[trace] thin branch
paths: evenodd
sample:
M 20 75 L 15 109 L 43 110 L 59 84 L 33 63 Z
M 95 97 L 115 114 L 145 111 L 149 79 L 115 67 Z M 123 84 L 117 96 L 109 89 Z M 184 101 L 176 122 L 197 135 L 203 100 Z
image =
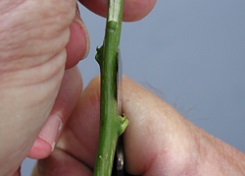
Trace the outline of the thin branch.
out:
M 118 50 L 120 39 L 122 21 L 123 5 L 123 0 L 108 0 L 108 14 L 104 42 L 101 48 L 97 48 L 96 59 L 100 66 L 101 78 L 101 91 L 100 124 L 100 129 L 99 146 L 97 154 L 96 163 L 94 172 L 94 176 L 110 176 L 112 171 L 113 163 L 117 141 L 119 136 L 124 132 L 127 126 L 128 122 L 126 118 L 119 115 L 118 116 L 117 94 L 117 84 Z

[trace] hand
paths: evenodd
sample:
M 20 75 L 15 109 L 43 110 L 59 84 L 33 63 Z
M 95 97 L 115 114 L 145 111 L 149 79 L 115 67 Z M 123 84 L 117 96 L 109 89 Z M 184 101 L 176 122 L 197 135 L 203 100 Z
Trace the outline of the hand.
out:
M 72 69 L 66 72 L 64 67 L 71 68 L 82 58 L 84 58 L 88 50 L 88 36 L 76 9 L 76 1 L 46 1 L 38 0 L 34 1 L 4 0 L 0 2 L 1 15 L 0 36 L 1 40 L 0 53 L 0 79 L 1 83 L 0 88 L 0 95 L 1 99 L 0 106 L 0 138 L 1 142 L 0 153 L 0 175 L 12 175 L 19 167 L 21 163 L 28 153 L 37 137 L 40 130 L 50 113 L 56 100 L 56 105 L 65 98 L 70 103 L 68 108 L 72 108 L 76 103 L 76 97 L 80 94 L 81 88 L 81 79 L 76 69 Z M 65 83 L 60 85 L 65 74 Z M 60 97 L 56 98 L 60 89 Z M 36 155 L 33 151 L 31 155 Z M 61 94 L 66 93 L 65 97 Z
M 74 67 L 80 59 L 85 57 L 89 49 L 89 41 L 87 32 L 78 12 L 75 0 L 55 0 L 49 1 L 38 0 L 34 1 L 20 0 L 2 0 L 0 3 L 0 9 L 1 13 L 0 20 L 0 36 L 1 40 L 0 49 L 0 96 L 1 100 L 0 105 L 0 139 L 1 143 L 0 152 L 0 175 L 19 175 L 17 171 L 22 162 L 27 155 L 34 158 L 43 158 L 49 155 L 65 125 L 78 100 L 82 87 L 81 77 L 77 69 Z M 153 7 L 156 0 L 147 1 L 137 0 L 125 0 L 125 7 L 124 20 L 130 21 L 139 19 L 146 15 Z M 106 1 L 88 1 L 83 0 L 82 3 L 96 12 L 102 15 L 106 13 Z M 134 11 L 136 4 L 138 10 Z
M 123 108 L 121 110 L 126 115 L 129 120 L 129 125 L 124 135 L 124 139 L 126 160 L 126 169 L 129 174 L 136 175 L 145 175 L 149 176 L 164 175 L 178 176 L 181 175 L 201 175 L 205 176 L 208 175 L 217 176 L 244 175 L 245 167 L 245 155 L 230 146 L 211 136 L 202 130 L 196 127 L 184 118 L 166 103 L 151 93 L 127 78 L 123 78 L 123 88 L 121 104 Z M 99 128 L 99 93 L 99 79 L 95 78 L 88 86 L 82 94 L 76 108 L 72 114 L 54 151 L 49 157 L 38 162 L 38 167 L 35 169 L 34 176 L 43 175 L 53 176 L 60 175 L 64 176 L 73 175 L 82 176 L 92 175 L 96 154 L 98 142 Z

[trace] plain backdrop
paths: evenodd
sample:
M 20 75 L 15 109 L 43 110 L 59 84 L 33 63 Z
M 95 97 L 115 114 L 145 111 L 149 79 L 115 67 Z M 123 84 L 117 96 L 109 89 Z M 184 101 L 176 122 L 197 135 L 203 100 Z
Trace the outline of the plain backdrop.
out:
M 143 20 L 135 23 L 123 23 L 121 46 L 123 65 L 123 73 L 152 91 L 176 108 L 181 114 L 198 126 L 204 129 L 215 136 L 245 152 L 245 142 L 244 138 L 245 130 L 245 0 L 240 0 L 158 0 L 155 8 L 150 15 Z M 91 44 L 91 50 L 86 60 L 79 63 L 79 67 L 81 71 L 85 85 L 95 76 L 99 73 L 99 68 L 94 58 L 96 46 L 101 46 L 103 40 L 105 24 L 105 19 L 100 17 L 81 7 L 81 14 L 90 34 Z M 27 159 L 23 165 L 22 172 L 24 176 L 28 176 L 33 165 L 34 161 Z

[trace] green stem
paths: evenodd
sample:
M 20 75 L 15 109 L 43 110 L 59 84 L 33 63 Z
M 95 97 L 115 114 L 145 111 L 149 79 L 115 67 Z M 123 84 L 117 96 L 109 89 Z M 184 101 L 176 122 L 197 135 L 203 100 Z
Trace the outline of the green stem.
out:
M 122 22 L 123 4 L 123 0 L 108 0 L 108 14 L 104 42 L 102 47 L 97 49 L 96 59 L 100 66 L 101 76 L 101 91 L 100 128 L 99 145 L 94 172 L 94 176 L 110 176 L 112 171 L 113 163 L 117 141 L 119 136 L 124 132 L 128 123 L 127 119 L 118 115 L 117 94 L 117 80 L 118 48 L 120 41 L 121 26 Z

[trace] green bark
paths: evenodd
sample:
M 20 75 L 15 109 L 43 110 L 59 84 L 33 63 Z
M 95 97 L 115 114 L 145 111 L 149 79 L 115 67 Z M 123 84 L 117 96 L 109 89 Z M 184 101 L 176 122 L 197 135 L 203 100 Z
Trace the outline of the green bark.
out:
M 101 78 L 101 95 L 100 99 L 101 103 L 100 112 L 100 127 L 99 146 L 97 154 L 96 163 L 94 172 L 94 176 L 110 176 L 112 172 L 113 163 L 118 137 L 123 133 L 127 126 L 128 122 L 126 118 L 118 115 L 117 92 L 117 84 L 118 54 L 118 49 L 120 41 L 120 37 L 122 21 L 123 5 L 123 0 L 108 0 L 108 13 L 106 27 L 104 42 L 101 48 L 97 48 L 96 59 L 100 66 Z

